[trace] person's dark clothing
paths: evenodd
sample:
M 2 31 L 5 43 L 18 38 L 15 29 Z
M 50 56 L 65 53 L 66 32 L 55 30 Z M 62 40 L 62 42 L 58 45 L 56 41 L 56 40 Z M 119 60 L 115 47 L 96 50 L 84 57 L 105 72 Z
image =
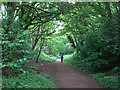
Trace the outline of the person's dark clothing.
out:
M 61 56 L 61 64 L 63 61 L 63 56 Z

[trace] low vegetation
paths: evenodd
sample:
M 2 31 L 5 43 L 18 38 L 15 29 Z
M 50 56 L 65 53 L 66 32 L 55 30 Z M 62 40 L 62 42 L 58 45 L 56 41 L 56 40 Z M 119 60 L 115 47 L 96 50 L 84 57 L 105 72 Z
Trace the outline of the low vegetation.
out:
M 104 72 L 95 72 L 88 70 L 88 67 L 83 67 L 82 63 L 80 64 L 81 63 L 77 64 L 79 63 L 75 61 L 77 60 L 73 60 L 73 57 L 70 57 L 73 55 L 70 55 L 66 57 L 65 56 L 64 61 L 70 64 L 76 68 L 82 71 L 84 72 L 82 73 L 88 73 L 94 80 L 95 78 L 97 82 L 101 84 L 104 88 L 112 88 L 110 89 L 114 88 L 112 89 L 119 88 L 120 88 L 120 70 L 119 72 L 120 68 L 120 67 L 115 67 L 112 69 L 108 71 Z
M 9 77 L 5 78 L 7 77 L 3 77 L 3 85 L 2 83 L 3 87 L 4 88 L 55 88 L 54 82 L 49 79 L 50 77 L 50 76 L 46 74 L 42 75 L 35 75 L 31 73 L 30 74 L 24 75 L 20 75 L 8 78 Z
M 50 55 L 52 56 L 45 54 L 44 52 L 42 53 L 41 54 L 39 58 L 40 61 L 38 62 L 55 62 L 57 58 L 57 57 Z
M 1 87 L 6 88 L 54 88 L 56 87 L 54 83 L 50 78 L 50 75 L 45 73 L 44 74 L 38 73 L 40 74 L 35 74 L 34 68 L 35 69 L 37 69 L 35 65 L 31 64 L 33 65 L 29 65 L 29 62 L 26 62 L 27 67 L 26 69 L 24 68 L 20 68 L 20 69 L 25 71 L 21 72 L 19 71 L 21 70 L 17 69 L 19 73 L 13 72 L 10 73 L 10 70 L 12 71 L 14 70 L 15 72 L 15 69 L 10 69 L 7 71 L 9 72 L 4 72 L 5 70 L 3 71 L 4 73 L 2 74 L 4 75 L 3 78 L 2 83 L 3 81 L 2 85 L 4 85 Z M 40 59 L 40 63 L 43 63 L 54 62 L 56 58 L 54 57 L 50 57 L 47 55 L 43 53 L 40 54 L 42 55 L 38 58 Z

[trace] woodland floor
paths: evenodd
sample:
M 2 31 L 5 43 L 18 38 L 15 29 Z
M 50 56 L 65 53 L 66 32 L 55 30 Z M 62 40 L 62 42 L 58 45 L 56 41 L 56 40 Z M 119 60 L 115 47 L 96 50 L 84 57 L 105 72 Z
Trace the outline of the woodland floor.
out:
M 38 72 L 47 73 L 51 75 L 51 79 L 56 83 L 57 88 L 104 88 L 99 84 L 87 74 L 86 74 L 75 68 L 64 62 L 62 63 L 61 64 L 60 59 L 57 59 L 55 63 L 43 63 L 45 64 L 38 63 L 37 69 L 36 70 L 38 75 L 40 73 Z

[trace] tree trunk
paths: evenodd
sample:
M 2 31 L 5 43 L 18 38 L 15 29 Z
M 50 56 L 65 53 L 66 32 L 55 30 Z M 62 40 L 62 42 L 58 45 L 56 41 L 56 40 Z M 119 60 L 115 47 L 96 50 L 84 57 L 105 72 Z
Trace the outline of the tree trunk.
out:
M 8 27 L 13 21 L 15 9 L 16 9 L 16 2 L 8 2 L 8 6 L 7 7 L 11 9 L 7 11 L 8 17 L 9 15 L 8 24 L 7 23 Z M 10 31 L 8 30 L 9 29 L 5 30 L 5 34 L 6 34 Z
M 76 37 L 74 37 L 76 45 L 77 55 L 79 51 L 79 47 Z
M 36 45 L 37 45 L 38 42 L 41 36 L 39 34 L 40 30 L 40 26 L 39 26 L 37 31 L 37 35 L 35 39 L 35 42 L 32 47 L 32 50 L 34 50 Z
M 109 18 L 109 22 L 112 18 L 112 14 L 111 12 L 110 3 L 109 2 L 104 2 L 105 8 L 107 11 L 107 15 Z
M 36 63 L 38 63 L 38 60 L 42 50 L 42 45 L 43 47 L 44 43 L 45 40 L 41 38 L 40 50 L 38 55 L 36 59 Z
M 40 50 L 38 55 L 36 59 L 36 63 L 38 63 L 38 59 L 41 53 L 42 47 L 42 45 L 40 45 Z
M 36 38 L 35 43 L 33 45 L 32 50 L 34 50 L 36 45 L 37 45 L 37 44 L 39 40 L 39 38 Z

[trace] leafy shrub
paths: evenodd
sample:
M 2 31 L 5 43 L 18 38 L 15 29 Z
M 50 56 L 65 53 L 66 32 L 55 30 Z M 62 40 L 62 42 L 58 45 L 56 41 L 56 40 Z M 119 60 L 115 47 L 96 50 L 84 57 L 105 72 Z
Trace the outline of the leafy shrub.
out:
M 90 70 L 93 71 L 97 72 L 98 71 L 106 71 L 111 69 L 116 66 L 119 62 L 118 58 L 117 57 L 118 52 L 117 54 L 118 47 L 117 46 L 117 42 L 114 42 L 119 38 L 115 37 L 113 39 L 113 35 L 116 33 L 111 29 L 113 28 L 109 25 L 106 25 L 111 28 L 105 28 L 104 25 L 101 27 L 102 29 L 101 31 L 97 30 L 90 30 L 83 35 L 82 34 L 79 38 L 83 37 L 81 38 L 85 41 L 83 41 L 83 45 L 78 47 L 80 47 L 80 53 L 79 51 L 78 55 L 74 56 L 74 58 L 73 59 L 76 64 L 80 67 L 85 67 Z M 81 45 L 81 43 L 79 40 L 79 44 Z M 111 31 L 111 32 L 108 31 L 112 30 Z
M 119 18 L 114 14 L 112 19 L 109 21 L 107 17 L 103 17 L 97 18 L 96 16 L 92 16 L 95 21 L 97 22 L 96 26 L 91 28 L 90 26 L 86 26 L 85 28 L 88 28 L 87 31 L 84 30 L 86 29 L 81 29 L 80 23 L 77 27 L 70 27 L 76 32 L 75 35 L 73 31 L 71 31 L 74 37 L 75 37 L 78 44 L 78 47 L 74 47 L 78 50 L 79 50 L 76 56 L 75 55 L 73 59 L 74 61 L 72 62 L 76 63 L 76 66 L 81 67 L 83 67 L 92 71 L 97 72 L 102 71 L 106 71 L 111 69 L 116 66 L 119 66 L 120 60 L 119 61 L 120 55 L 120 46 L 119 48 L 120 41 L 119 43 L 120 39 L 118 32 L 119 34 L 120 28 L 119 30 L 120 25 L 118 21 L 119 21 Z M 86 32 L 81 34 L 79 34 L 81 30 Z M 90 22 L 89 21 L 85 21 L 89 18 L 86 18 L 82 21 L 88 22 Z M 79 19 L 75 19 L 76 22 L 79 22 Z M 89 19 L 90 21 L 91 22 L 93 21 Z M 75 39 L 74 42 L 75 44 Z M 73 16 L 74 18 L 74 15 Z M 76 26 L 76 23 L 75 24 Z
M 74 56 L 75 52 L 69 55 L 64 55 L 64 59 L 63 60 L 68 63 L 72 64 L 72 60 L 73 62 L 72 57 Z
M 36 75 L 31 74 L 27 75 L 20 75 L 8 78 L 3 77 L 3 88 L 55 88 L 55 86 L 53 82 L 53 80 L 52 82 L 49 78 L 49 75 L 46 74 L 42 76 L 43 75 Z
M 97 80 L 103 87 L 108 88 L 120 88 L 120 87 L 119 83 L 120 84 L 119 80 L 120 78 L 118 77 L 105 75 L 109 73 L 104 72 L 106 73 L 100 73 L 90 74 L 90 76 L 92 76 L 95 80 L 96 78 L 96 82 Z M 112 69 L 110 72 L 111 74 Z M 116 74 L 116 73 L 115 72 L 115 74 Z
M 64 48 L 64 55 L 70 54 L 74 53 L 74 49 L 71 45 L 70 43 L 67 43 Z
M 24 73 L 28 73 L 28 70 L 24 68 L 25 63 L 29 62 L 30 61 L 25 58 L 22 59 L 18 59 L 15 61 L 10 62 L 6 62 L 6 63 L 2 65 L 3 73 L 3 75 L 7 75 L 8 77 L 8 73 L 10 75 L 11 74 L 22 73 L 26 74 Z M 5 71 L 8 70 L 6 69 L 13 70 L 13 73 L 8 72 L 10 71 Z
M 24 64 L 30 60 L 34 58 L 31 58 L 34 56 L 33 51 L 31 49 L 32 45 L 31 43 L 30 34 L 28 30 L 24 30 L 22 26 L 22 24 L 19 20 L 19 19 L 14 21 L 9 25 L 7 27 L 7 22 L 8 24 L 7 20 L 9 19 L 3 19 L 2 26 L 3 26 L 2 31 L 3 31 L 2 36 L 2 64 L 3 64 L 2 68 L 5 68 L 6 67 L 11 69 L 15 71 L 16 72 L 20 72 L 25 73 L 25 70 L 23 68 Z M 6 31 L 8 31 L 7 33 L 6 35 Z
M 89 75 L 96 79 L 99 78 L 103 78 L 104 77 L 104 73 L 94 73 L 96 74 L 91 74 Z
M 120 75 L 120 67 L 116 66 L 118 67 L 115 67 L 111 70 L 107 72 L 104 72 L 108 75 Z
M 7 26 L 6 25 L 6 20 L 3 19 L 2 26 L 3 24 L 3 32 L 2 37 L 3 53 L 3 58 L 6 58 L 7 56 L 8 60 L 8 61 L 12 61 L 15 57 L 19 56 L 22 57 L 26 56 L 30 54 L 29 52 L 31 48 L 29 47 L 31 46 L 30 43 L 30 36 L 28 30 L 24 30 L 20 25 L 21 25 L 19 21 L 19 20 L 13 22 L 11 25 Z M 6 35 L 5 31 L 7 30 L 9 31 Z
M 51 56 L 53 55 L 50 56 L 46 54 L 43 52 L 42 52 L 39 58 L 40 60 L 40 62 L 55 62 L 57 58 L 58 57 Z
M 101 83 L 105 88 L 120 88 L 119 78 L 117 77 L 111 76 L 107 76 L 102 78 L 97 79 L 97 81 Z

